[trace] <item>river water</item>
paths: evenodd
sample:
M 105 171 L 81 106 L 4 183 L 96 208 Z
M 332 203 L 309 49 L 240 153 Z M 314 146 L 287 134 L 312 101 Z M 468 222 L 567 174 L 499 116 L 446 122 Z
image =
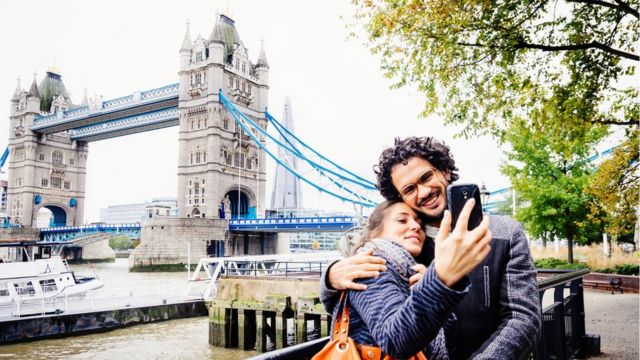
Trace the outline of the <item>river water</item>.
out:
M 138 325 L 103 333 L 0 346 L 0 358 L 23 359 L 186 359 L 220 359 L 231 360 L 244 359 L 258 353 L 212 347 L 208 342 L 208 317 L 181 319 L 149 324 Z M 94 271 L 104 280 L 105 286 L 97 290 L 98 294 L 106 295 L 117 292 L 132 291 L 149 293 L 170 290 L 174 293 L 187 292 L 187 272 L 165 273 L 128 273 L 128 259 L 116 259 L 115 263 L 71 265 L 74 272 L 83 273 Z

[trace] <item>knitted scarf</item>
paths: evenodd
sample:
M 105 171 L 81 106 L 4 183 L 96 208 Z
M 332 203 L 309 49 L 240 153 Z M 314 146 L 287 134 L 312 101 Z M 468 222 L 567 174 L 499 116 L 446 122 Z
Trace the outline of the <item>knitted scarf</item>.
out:
M 375 239 L 368 242 L 356 251 L 359 253 L 372 249 L 385 257 L 387 261 L 396 271 L 404 281 L 408 284 L 410 277 L 417 272 L 411 268 L 416 265 L 416 261 L 408 251 L 403 246 L 396 242 L 384 239 Z

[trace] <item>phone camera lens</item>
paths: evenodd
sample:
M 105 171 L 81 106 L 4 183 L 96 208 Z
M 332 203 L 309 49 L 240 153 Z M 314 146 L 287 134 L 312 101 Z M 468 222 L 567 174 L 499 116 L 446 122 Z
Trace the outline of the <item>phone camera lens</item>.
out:
M 467 189 L 463 189 L 462 191 L 462 195 L 466 198 L 468 196 L 468 192 Z

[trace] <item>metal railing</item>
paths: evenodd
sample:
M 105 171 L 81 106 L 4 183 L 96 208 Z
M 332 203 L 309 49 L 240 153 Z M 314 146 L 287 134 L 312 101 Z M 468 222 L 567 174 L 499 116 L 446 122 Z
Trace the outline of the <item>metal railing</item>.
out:
M 547 290 L 553 289 L 553 304 L 542 309 L 542 331 L 541 338 L 536 347 L 533 354 L 533 360 L 552 359 L 571 359 L 583 356 L 586 350 L 585 316 L 582 278 L 591 271 L 587 269 L 574 271 L 539 271 L 539 274 L 544 272 L 554 274 L 554 276 L 538 281 L 539 294 L 541 302 Z
M 10 302 L 0 303 L 0 323 L 4 321 L 10 321 L 20 318 L 39 317 L 57 314 L 73 314 L 122 309 L 191 302 L 198 302 L 203 300 L 204 287 L 186 287 L 180 284 L 168 284 L 158 281 L 151 285 L 137 286 L 133 288 L 125 288 L 106 290 L 101 289 L 88 291 L 84 293 L 70 294 L 61 294 L 51 297 L 20 295 L 13 297 Z
M 539 295 L 541 303 L 545 293 L 548 289 L 553 289 L 553 304 L 542 310 L 542 331 L 541 338 L 531 356 L 533 360 L 545 359 L 555 359 L 560 360 L 577 358 L 585 354 L 587 344 L 585 330 L 584 300 L 582 282 L 582 277 L 589 273 L 589 270 L 566 271 L 562 270 L 549 271 L 543 270 L 538 270 L 538 274 L 549 273 L 553 276 L 538 281 Z M 319 339 L 278 350 L 265 353 L 251 358 L 253 360 L 288 360 L 309 359 L 316 353 L 321 350 L 328 341 L 329 337 Z

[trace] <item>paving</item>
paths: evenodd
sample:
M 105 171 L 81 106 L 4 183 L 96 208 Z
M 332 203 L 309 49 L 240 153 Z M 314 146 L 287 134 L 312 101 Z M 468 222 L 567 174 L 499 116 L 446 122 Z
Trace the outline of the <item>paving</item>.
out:
M 585 324 L 587 334 L 601 335 L 601 348 L 602 354 L 590 357 L 590 359 L 624 359 L 639 360 L 640 332 L 639 320 L 640 298 L 639 294 L 623 294 L 617 293 L 613 295 L 609 292 L 604 292 L 589 290 L 585 290 L 585 311 L 586 315 Z

